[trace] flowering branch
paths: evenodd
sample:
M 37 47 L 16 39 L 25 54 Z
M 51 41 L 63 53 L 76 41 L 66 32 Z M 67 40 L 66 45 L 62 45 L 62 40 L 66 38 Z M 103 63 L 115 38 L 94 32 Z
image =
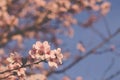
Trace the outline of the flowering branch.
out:
M 0 74 L 5 74 L 3 73 L 14 71 L 12 70 L 17 70 L 21 68 L 29 67 L 35 64 L 39 64 L 41 62 L 46 62 L 42 60 L 40 61 L 29 64 L 24 65 L 10 70 L 9 69 L 4 71 L 0 72 Z
M 25 73 L 26 67 L 29 67 L 35 64 L 39 64 L 41 62 L 47 62 L 51 68 L 52 67 L 58 68 L 58 64 L 62 64 L 62 60 L 63 56 L 61 52 L 61 49 L 59 48 L 52 50 L 51 51 L 50 46 L 48 42 L 46 41 L 45 40 L 42 44 L 40 41 L 38 41 L 34 44 L 33 45 L 33 46 L 31 50 L 29 51 L 29 55 L 27 59 L 23 59 L 17 52 L 10 53 L 10 57 L 7 58 L 7 60 L 9 63 L 8 68 L 10 69 L 0 72 L 0 74 L 8 73 L 7 72 L 14 75 L 15 78 L 17 78 L 16 76 L 17 74 L 18 78 L 20 78 L 24 79 L 25 77 Z M 8 75 L 4 77 L 5 79 Z M 9 77 L 11 77 L 10 75 Z

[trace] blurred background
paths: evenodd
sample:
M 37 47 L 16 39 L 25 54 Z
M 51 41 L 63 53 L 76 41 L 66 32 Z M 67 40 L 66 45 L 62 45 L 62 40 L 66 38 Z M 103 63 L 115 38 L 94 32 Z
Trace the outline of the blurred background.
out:
M 3 59 L 7 58 L 9 53 L 15 51 L 22 55 L 23 57 L 27 57 L 28 55 L 29 50 L 31 49 L 33 44 L 37 41 L 48 41 L 50 44 L 52 49 L 60 47 L 62 50 L 63 56 L 64 54 L 63 64 L 59 66 L 59 68 L 53 71 L 50 67 L 45 63 L 39 65 L 35 65 L 32 69 L 33 70 L 28 70 L 26 71 L 28 79 L 29 80 L 35 80 L 35 79 L 35 75 L 39 76 L 36 79 L 37 80 L 41 80 L 39 74 L 43 75 L 48 74 L 46 76 L 48 80 L 120 80 L 120 44 L 120 9 L 119 11 L 120 6 L 119 5 L 120 1 L 118 0 L 63 0 L 0 0 L 0 61 L 0 65 L 4 65 Z M 2 71 L 2 68 L 0 68 L 0 71 Z M 32 75 L 33 79 L 31 77 Z

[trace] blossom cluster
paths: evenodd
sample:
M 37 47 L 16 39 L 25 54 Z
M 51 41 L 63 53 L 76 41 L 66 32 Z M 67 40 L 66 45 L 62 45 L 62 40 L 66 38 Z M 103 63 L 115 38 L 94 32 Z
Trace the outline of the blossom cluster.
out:
M 20 56 L 17 52 L 10 53 L 10 55 L 7 59 L 8 64 L 9 62 L 8 69 L 11 71 L 9 71 L 12 76 L 9 76 L 9 80 L 15 80 L 19 78 L 20 80 L 24 80 L 25 78 L 26 73 L 25 75 L 26 68 L 27 66 L 31 66 L 37 63 L 39 63 L 43 61 L 43 62 L 47 62 L 51 68 L 52 67 L 58 68 L 58 65 L 61 64 L 62 64 L 63 54 L 62 56 L 61 49 L 59 48 L 52 50 L 51 49 L 49 43 L 46 41 L 43 42 L 43 43 L 39 41 L 38 41 L 34 44 L 33 44 L 32 48 L 29 52 L 28 58 L 25 59 Z
M 10 77 L 8 78 L 13 80 L 18 78 L 22 80 L 23 78 L 24 76 L 25 78 L 25 72 L 26 68 L 21 68 L 22 64 L 23 65 L 22 61 L 22 57 L 16 52 L 12 52 L 14 53 L 10 53 L 10 55 L 7 59 L 8 63 L 9 61 L 8 69 L 11 70 L 11 76 L 8 76 Z
M 43 61 L 47 61 L 50 67 L 56 67 L 57 69 L 58 65 L 58 64 L 62 64 L 62 60 L 63 56 L 61 52 L 61 49 L 59 48 L 52 50 L 51 51 L 50 46 L 48 42 L 46 41 L 45 40 L 42 44 L 40 41 L 38 41 L 34 44 L 33 45 L 33 46 L 31 50 L 29 52 L 30 57 L 36 61 L 43 60 Z
M 86 8 L 91 9 L 94 11 L 101 11 L 99 12 L 103 15 L 106 15 L 110 10 L 110 6 L 111 6 L 110 2 L 109 2 L 105 0 L 106 1 L 102 0 L 83 0 L 82 2 Z

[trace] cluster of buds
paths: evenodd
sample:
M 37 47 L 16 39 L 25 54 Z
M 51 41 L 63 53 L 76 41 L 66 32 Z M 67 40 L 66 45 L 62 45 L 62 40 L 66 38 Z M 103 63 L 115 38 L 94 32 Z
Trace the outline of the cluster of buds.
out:
M 58 64 L 62 64 L 62 60 L 63 56 L 61 52 L 61 49 L 59 48 L 52 50 L 51 49 L 49 43 L 46 41 L 45 40 L 42 44 L 40 41 L 38 41 L 34 44 L 33 45 L 33 46 L 31 50 L 29 52 L 30 58 L 31 58 L 35 61 L 41 61 L 39 60 L 47 61 L 50 67 L 54 67 L 57 68 L 58 66 Z

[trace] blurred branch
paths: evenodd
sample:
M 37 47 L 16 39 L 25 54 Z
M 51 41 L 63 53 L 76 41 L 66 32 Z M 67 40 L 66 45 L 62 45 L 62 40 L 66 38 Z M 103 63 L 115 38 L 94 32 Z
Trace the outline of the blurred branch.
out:
M 16 13 L 14 15 L 15 17 L 19 17 L 20 12 L 28 5 L 28 0 L 27 0 L 20 6 L 20 10 Z M 3 34 L 0 35 L 4 35 L 4 33 L 8 32 L 10 32 L 9 28 L 12 26 L 6 26 L 8 29 L 3 32 Z M 13 24 L 15 20 L 16 19 L 13 19 L 10 24 Z M 7 5 L 9 7 L 13 5 L 14 4 L 9 4 L 8 2 L 9 6 Z M 18 27 L 14 26 L 16 30 L 17 28 L 18 30 Z
M 4 80 L 13 75 L 14 74 L 10 74 L 4 77 L 0 78 L 0 80 Z
M 113 67 L 115 60 L 113 57 L 112 60 L 110 64 L 103 74 L 102 79 L 100 80 L 104 80 L 106 75 L 109 70 Z
M 35 27 L 33 26 L 38 25 L 36 24 L 30 27 L 26 27 L 28 28 L 22 29 L 23 30 L 18 29 L 13 32 L 9 32 L 7 36 L 4 37 L 4 35 L 1 35 L 0 38 L 0 48 L 4 46 L 11 40 L 12 36 L 19 34 L 23 36 L 24 36 L 25 32 L 32 31 L 40 31 L 41 30 L 42 31 L 43 30 L 44 32 L 45 28 L 41 27 Z M 39 24 L 40 25 L 44 24 L 44 23 L 48 22 L 49 18 L 48 20 L 46 16 L 47 15 L 47 13 L 44 18 Z M 7 41 L 6 42 L 2 42 L 3 39 L 7 39 Z
M 105 25 L 105 27 L 109 36 L 111 35 L 111 31 L 110 30 L 109 25 L 104 15 L 103 17 L 103 21 Z
M 60 70 L 56 71 L 49 71 L 47 75 L 48 76 L 49 76 L 53 73 L 61 73 L 66 71 L 74 66 L 76 65 L 74 64 L 76 64 L 80 61 L 87 57 L 91 54 L 95 52 L 98 48 L 101 48 L 104 44 L 108 42 L 114 37 L 120 33 L 120 27 L 118 30 L 107 38 L 105 39 L 100 43 L 92 49 L 85 54 L 84 56 L 80 56 L 73 61 L 72 63 Z
M 35 21 L 32 26 L 28 25 L 29 26 L 25 26 L 25 28 L 21 30 L 20 30 L 18 26 L 20 25 L 14 27 L 15 30 L 13 32 L 11 31 L 10 30 L 8 25 L 6 31 L 1 34 L 0 35 L 0 48 L 5 46 L 10 40 L 11 42 L 11 37 L 15 35 L 19 34 L 23 36 L 25 36 L 25 32 L 32 31 L 36 31 L 34 32 L 38 31 L 42 30 L 41 31 L 44 29 L 38 26 L 41 26 L 51 20 L 51 19 L 47 17 L 50 13 L 51 15 L 51 10 L 47 9 L 48 5 L 43 13 L 42 14 L 44 15 L 40 15 L 42 18 L 35 20 Z M 28 0 L 24 1 L 24 2 L 22 6 L 20 6 L 20 10 L 15 14 L 14 15 L 18 17 L 19 17 L 19 13 L 25 8 L 23 7 L 27 7 L 25 6 L 29 4 Z M 70 2 L 78 5 L 81 7 L 82 10 L 84 8 L 80 5 L 83 5 L 82 1 L 74 0 L 76 1 L 70 0 Z M 76 12 L 70 8 L 71 9 L 68 9 L 67 8 L 67 13 L 72 13 L 72 14 Z M 66 13 L 66 12 L 58 12 L 58 17 L 60 14 L 60 16 L 65 13 Z M 15 20 L 11 21 L 14 22 L 14 21 Z M 37 17 L 39 18 L 38 15 Z M 10 5 L 11 7 L 11 4 Z
M 96 51 L 95 53 L 96 55 L 105 53 L 106 52 L 115 52 L 116 49 L 120 48 L 120 45 L 116 46 L 111 46 L 108 48 L 100 51 Z
M 111 80 L 117 76 L 119 76 L 120 74 L 120 70 L 118 71 L 107 78 L 103 80 Z
M 98 34 L 104 41 L 105 37 L 103 34 L 93 27 L 90 28 L 97 34 Z

